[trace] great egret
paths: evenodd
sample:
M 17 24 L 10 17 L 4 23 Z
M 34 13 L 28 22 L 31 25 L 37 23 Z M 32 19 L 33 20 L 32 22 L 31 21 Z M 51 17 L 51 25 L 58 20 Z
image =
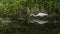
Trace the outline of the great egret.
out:
M 49 14 L 41 13 L 36 14 L 38 15 L 30 14 L 30 16 L 31 16 L 38 17 L 36 16 L 43 17 L 48 15 Z

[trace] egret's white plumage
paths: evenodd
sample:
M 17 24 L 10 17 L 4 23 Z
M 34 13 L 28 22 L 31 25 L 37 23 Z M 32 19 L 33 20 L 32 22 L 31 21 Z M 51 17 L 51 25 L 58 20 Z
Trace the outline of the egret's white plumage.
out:
M 43 17 L 48 15 L 49 14 L 41 13 L 36 14 L 38 15 L 30 14 L 30 16 L 38 17 L 37 16 Z

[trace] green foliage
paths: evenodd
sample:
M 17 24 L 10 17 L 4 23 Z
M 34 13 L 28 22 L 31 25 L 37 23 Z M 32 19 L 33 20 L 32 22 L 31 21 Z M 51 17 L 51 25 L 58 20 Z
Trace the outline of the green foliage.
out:
M 28 0 L 1 0 L 0 3 L 0 15 L 6 15 L 10 13 L 10 12 L 15 13 L 21 9 L 22 9 L 23 6 L 22 6 L 21 2 L 24 2 Z

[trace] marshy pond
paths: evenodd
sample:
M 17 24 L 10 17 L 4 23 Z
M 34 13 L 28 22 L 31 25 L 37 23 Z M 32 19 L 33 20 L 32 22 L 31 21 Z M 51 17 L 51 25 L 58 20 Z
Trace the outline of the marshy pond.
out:
M 23 32 L 27 34 L 39 34 L 40 33 L 40 34 L 49 34 L 49 33 L 52 34 L 53 33 L 53 34 L 58 34 L 60 32 L 60 21 L 56 18 L 55 17 L 40 17 L 38 16 L 38 17 L 34 17 L 37 16 L 38 14 L 31 17 L 31 20 L 29 21 L 29 23 L 27 22 L 28 20 L 25 20 L 25 18 L 14 18 L 14 19 L 16 19 L 16 20 L 12 20 L 13 18 L 11 19 L 11 18 L 0 18 L 0 23 L 3 24 L 4 26 L 0 25 L 0 27 L 3 27 L 3 29 L 1 28 L 2 29 L 2 34 L 4 32 L 6 33 L 6 32 L 12 33 L 12 32 L 17 32 L 17 31 L 21 33 L 23 33 Z M 23 19 L 21 20 L 21 19 Z M 7 27 L 9 27 L 7 28 Z M 6 30 L 6 32 L 5 31 Z M 41 15 L 40 15 L 41 16 Z M 47 19 L 46 18 L 47 18 Z M 6 24 L 6 25 L 5 25 Z M 4 28 L 5 27 L 5 28 Z M 4 30 L 5 29 L 5 30 Z M 6 29 L 7 29 L 7 30 Z M 7 31 L 8 30 L 8 31 Z

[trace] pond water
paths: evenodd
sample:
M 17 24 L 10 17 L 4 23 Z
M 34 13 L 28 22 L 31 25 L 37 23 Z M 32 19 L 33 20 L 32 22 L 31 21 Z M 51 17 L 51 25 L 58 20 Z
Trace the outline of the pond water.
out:
M 33 19 L 29 22 L 39 24 L 45 24 L 49 22 L 54 23 L 60 22 L 56 20 L 52 21 L 48 20 L 42 20 L 44 19 L 41 20 L 37 19 Z M 3 23 L 8 23 L 15 22 L 13 21 L 9 18 L 0 18 L 0 22 Z M 21 18 L 16 18 L 21 20 L 22 19 L 22 21 L 26 19 L 23 18 L 24 19 Z
M 60 24 L 56 24 L 56 23 L 60 23 L 58 21 L 55 20 L 52 20 L 52 21 L 51 20 L 44 20 L 42 19 L 42 20 L 39 20 L 39 19 L 33 19 L 30 21 L 30 24 L 27 23 L 27 22 L 21 21 L 19 20 L 19 22 L 18 23 L 16 22 L 16 23 L 13 23 L 9 25 L 8 27 L 9 28 L 7 32 L 10 32 L 10 30 L 12 31 L 19 31 L 20 32 L 21 30 L 24 31 L 26 33 L 28 32 L 33 34 L 34 33 L 34 34 L 36 33 L 36 34 L 43 33 L 43 34 L 47 34 L 48 33 L 48 34 L 52 32 L 53 33 L 55 34 L 55 32 L 59 32 L 60 29 Z M 0 21 L 2 24 L 8 24 L 12 22 L 10 19 L 10 18 L 0 18 Z M 3 32 L 6 31 L 3 29 Z M 10 27 L 12 27 L 12 29 L 10 29 Z M 20 19 L 20 18 L 17 18 Z M 23 19 L 21 18 L 23 20 Z M 9 26 L 11 26 L 9 27 Z M 54 24 L 55 23 L 55 24 Z M 41 24 L 42 24 L 42 25 Z M 56 25 L 55 25 L 56 24 Z M 0 25 L 1 26 L 1 25 Z M 17 28 L 18 27 L 18 28 Z
M 9 20 L 11 19 L 9 18 L 0 18 L 0 22 L 3 24 L 7 24 L 14 21 Z

